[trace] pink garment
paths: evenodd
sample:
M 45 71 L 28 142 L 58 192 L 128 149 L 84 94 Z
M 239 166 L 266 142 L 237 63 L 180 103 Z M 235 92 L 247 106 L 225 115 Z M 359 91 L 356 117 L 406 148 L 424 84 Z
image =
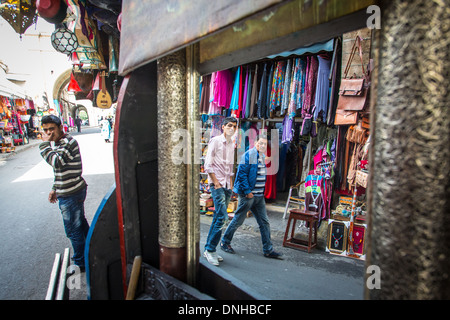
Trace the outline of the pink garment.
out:
M 217 76 L 218 73 L 217 72 L 213 72 L 211 75 L 210 90 L 210 95 L 209 100 L 210 104 L 208 114 L 211 115 L 220 114 L 221 109 L 220 108 L 214 100 L 215 95 L 215 91 Z
M 216 103 L 217 107 L 222 107 L 229 108 L 231 100 L 232 93 L 233 87 L 233 81 L 231 71 L 227 70 L 215 72 L 216 76 L 214 82 L 214 92 L 213 101 Z
M 209 174 L 214 173 L 219 182 L 222 186 L 226 188 L 231 189 L 231 183 L 230 179 L 233 175 L 234 158 L 234 154 L 235 144 L 233 140 L 227 141 L 223 134 L 210 139 L 204 165 L 205 172 L 208 173 L 208 179 L 209 183 L 214 183 Z
M 314 170 L 316 170 L 317 165 L 323 161 L 324 159 L 322 157 L 322 149 L 321 149 L 317 151 L 313 159 L 314 165 Z
M 307 79 L 306 81 L 304 99 L 302 109 L 302 114 L 303 118 L 306 114 L 311 114 L 311 109 L 315 102 L 315 96 L 317 80 L 318 66 L 318 61 L 315 56 L 307 57 L 308 63 L 306 75 Z

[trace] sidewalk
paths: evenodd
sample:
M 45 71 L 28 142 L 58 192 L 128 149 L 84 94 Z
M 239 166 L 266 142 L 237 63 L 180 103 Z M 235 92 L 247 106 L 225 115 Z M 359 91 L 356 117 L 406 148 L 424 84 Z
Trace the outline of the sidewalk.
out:
M 245 284 L 267 299 L 276 300 L 364 300 L 364 287 L 365 261 L 331 254 L 325 251 L 327 230 L 328 224 L 324 220 L 318 231 L 318 246 L 309 253 L 305 250 L 298 250 L 282 246 L 287 220 L 283 218 L 285 203 L 279 201 L 274 203 L 268 203 L 266 207 L 271 229 L 271 238 L 275 250 L 283 254 L 283 260 L 263 258 L 259 229 L 256 220 L 253 216 L 246 218 L 243 224 L 234 235 L 232 245 L 237 254 L 230 254 L 218 249 L 218 253 L 225 260 L 217 267 Z M 200 250 L 203 254 L 206 239 L 213 216 L 200 215 L 201 229 Z M 306 236 L 306 228 L 296 227 L 296 238 Z M 200 258 L 203 263 L 208 263 L 202 254 Z

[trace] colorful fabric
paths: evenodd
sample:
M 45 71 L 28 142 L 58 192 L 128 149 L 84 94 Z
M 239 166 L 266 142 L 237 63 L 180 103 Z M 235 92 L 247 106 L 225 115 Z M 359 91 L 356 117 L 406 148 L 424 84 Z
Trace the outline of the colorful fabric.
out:
M 241 67 L 239 67 L 235 75 L 234 85 L 233 88 L 232 95 L 229 108 L 231 110 L 238 110 L 239 108 L 239 91 L 240 77 Z
M 290 92 L 291 83 L 292 75 L 292 62 L 290 58 L 287 62 L 285 75 L 285 79 L 283 87 L 283 94 L 281 104 L 281 115 L 284 115 L 289 106 Z
M 274 70 L 273 74 L 271 91 L 270 100 L 270 111 L 272 111 L 276 108 L 281 105 L 282 98 L 284 90 L 284 81 L 286 66 L 286 61 L 278 61 Z
M 302 118 L 306 115 L 311 113 L 311 109 L 315 102 L 315 93 L 317 81 L 318 62 L 316 57 L 312 56 L 307 58 L 307 64 L 306 79 L 304 97 L 302 109 Z

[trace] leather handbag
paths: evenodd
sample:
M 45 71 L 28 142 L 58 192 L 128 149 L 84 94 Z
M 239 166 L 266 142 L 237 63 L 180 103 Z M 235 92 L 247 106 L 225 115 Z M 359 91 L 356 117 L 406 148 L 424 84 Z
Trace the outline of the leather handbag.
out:
M 334 124 L 337 125 L 352 125 L 357 123 L 358 119 L 358 111 L 351 111 L 339 109 L 336 109 L 336 112 Z
M 339 93 L 338 108 L 345 110 L 361 111 L 365 108 L 368 101 L 368 89 L 365 84 L 365 79 L 342 79 L 340 88 Z
M 362 56 L 361 37 L 357 36 L 352 48 L 351 53 L 344 72 L 344 77 L 341 81 L 339 92 L 339 96 L 334 125 L 347 125 L 356 124 L 358 120 L 358 111 L 364 110 L 369 100 L 369 92 L 370 82 L 364 68 L 363 60 Z M 347 76 L 355 53 L 358 48 L 361 61 L 362 73 L 365 78 L 357 79 L 348 79 Z

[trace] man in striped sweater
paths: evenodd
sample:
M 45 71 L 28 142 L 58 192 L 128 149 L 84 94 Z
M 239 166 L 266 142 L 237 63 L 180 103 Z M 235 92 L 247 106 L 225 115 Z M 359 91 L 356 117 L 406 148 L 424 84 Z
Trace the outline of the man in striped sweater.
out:
M 43 116 L 41 121 L 43 129 L 42 139 L 43 141 L 39 146 L 41 155 L 47 163 L 53 167 L 54 173 L 54 183 L 49 195 L 48 199 L 50 203 L 54 203 L 59 202 L 59 207 L 62 214 L 65 231 L 67 236 L 70 240 L 74 251 L 73 257 L 74 263 L 84 270 L 85 265 L 84 254 L 85 240 L 89 229 L 89 225 L 85 217 L 84 207 L 84 203 L 86 196 L 87 185 L 82 176 L 82 164 L 80 152 L 77 141 L 72 137 L 64 133 L 60 118 L 53 115 Z

